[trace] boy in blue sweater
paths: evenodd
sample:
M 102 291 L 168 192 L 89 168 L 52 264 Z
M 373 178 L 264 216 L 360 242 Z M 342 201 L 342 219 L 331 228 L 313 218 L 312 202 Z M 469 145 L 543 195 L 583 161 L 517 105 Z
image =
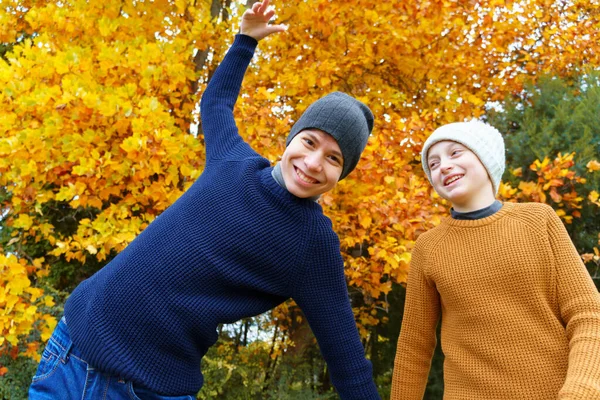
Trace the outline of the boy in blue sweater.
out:
M 201 359 L 217 339 L 217 325 L 260 314 L 291 298 L 301 307 L 316 337 L 329 368 L 333 383 L 342 399 L 380 399 L 372 378 L 372 367 L 364 355 L 348 297 L 339 240 L 315 198 L 332 188 L 356 166 L 373 126 L 373 114 L 364 104 L 343 93 L 333 93 L 313 103 L 293 126 L 281 162 L 274 168 L 239 137 L 232 112 L 245 72 L 259 40 L 286 27 L 267 24 L 274 13 L 266 1 L 256 4 L 243 15 L 240 33 L 211 80 L 202 98 L 201 109 L 206 151 L 206 168 L 198 180 L 110 263 L 76 288 L 66 303 L 64 316 L 47 345 L 30 389 L 30 399 L 87 399 L 110 398 L 192 399 L 202 386 Z

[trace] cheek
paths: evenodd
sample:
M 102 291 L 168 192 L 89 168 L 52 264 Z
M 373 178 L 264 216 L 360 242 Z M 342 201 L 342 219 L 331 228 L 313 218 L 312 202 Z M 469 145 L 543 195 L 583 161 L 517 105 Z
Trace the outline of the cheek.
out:
M 285 176 L 289 176 L 293 167 L 290 160 L 289 154 L 285 153 L 284 154 L 280 162 L 282 174 Z
M 486 169 L 482 165 L 478 165 L 476 166 L 478 173 L 479 177 L 484 180 L 488 178 L 488 174 Z
M 338 181 L 340 177 L 342 172 L 342 168 L 341 167 L 333 166 L 333 165 L 328 169 L 327 176 L 329 181 L 337 182 Z
M 283 154 L 282 157 L 282 163 L 289 164 L 291 163 L 293 159 L 297 157 L 297 151 L 290 145 Z

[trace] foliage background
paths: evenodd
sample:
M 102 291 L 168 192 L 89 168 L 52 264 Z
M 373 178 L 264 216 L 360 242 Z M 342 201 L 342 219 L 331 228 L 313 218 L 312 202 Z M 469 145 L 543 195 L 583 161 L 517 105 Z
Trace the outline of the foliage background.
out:
M 289 25 L 288 32 L 263 41 L 247 74 L 235 114 L 242 133 L 255 149 L 275 163 L 283 151 L 288 129 L 310 102 L 335 89 L 348 92 L 370 105 L 376 117 L 375 131 L 356 171 L 320 200 L 341 239 L 350 294 L 361 335 L 383 397 L 388 396 L 394 352 L 403 310 L 404 288 L 413 243 L 420 233 L 435 226 L 448 211 L 448 204 L 434 194 L 420 167 L 419 151 L 426 137 L 440 124 L 472 118 L 486 119 L 506 134 L 508 165 L 500 195 L 504 201 L 541 201 L 551 204 L 564 221 L 598 286 L 599 242 L 600 135 L 598 128 L 599 4 L 590 0 L 475 1 L 437 0 L 406 2 L 276 0 L 277 20 Z M 187 189 L 203 170 L 204 160 L 202 128 L 195 108 L 202 92 L 237 31 L 239 17 L 253 1 L 209 0 L 106 0 L 102 2 L 41 0 L 4 0 L 0 9 L 0 370 L 0 394 L 5 398 L 22 398 L 42 348 L 60 316 L 66 295 L 81 281 L 102 267 Z M 221 328 L 219 341 L 203 362 L 207 382 L 199 398 L 335 398 L 319 350 L 299 309 L 289 302 L 273 312 Z M 426 397 L 441 398 L 441 354 L 437 352 Z

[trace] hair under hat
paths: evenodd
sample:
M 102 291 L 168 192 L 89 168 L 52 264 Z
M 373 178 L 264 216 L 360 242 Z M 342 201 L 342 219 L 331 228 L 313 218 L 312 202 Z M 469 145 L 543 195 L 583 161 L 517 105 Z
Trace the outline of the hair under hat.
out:
M 447 124 L 440 127 L 433 132 L 426 141 L 423 147 L 421 154 L 422 166 L 430 182 L 432 181 L 430 169 L 428 163 L 428 152 L 431 146 L 438 142 L 447 140 L 457 142 L 463 145 L 476 154 L 479 159 L 485 167 L 493 185 L 494 194 L 497 194 L 501 178 L 505 168 L 505 149 L 503 137 L 497 129 L 487 124 L 477 120 L 473 120 L 468 122 L 460 122 Z
M 286 140 L 286 147 L 298 133 L 306 129 L 318 129 L 331 135 L 338 143 L 344 159 L 340 180 L 344 178 L 355 168 L 366 145 L 370 134 L 373 128 L 374 117 L 371 111 L 365 104 L 342 92 L 333 92 L 312 103 L 293 126 Z

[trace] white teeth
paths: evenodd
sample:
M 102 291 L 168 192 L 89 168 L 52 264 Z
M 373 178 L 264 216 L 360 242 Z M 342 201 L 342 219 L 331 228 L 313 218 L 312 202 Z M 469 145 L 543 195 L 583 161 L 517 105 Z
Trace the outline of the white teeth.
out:
M 309 184 L 313 184 L 319 182 L 309 177 L 303 173 L 300 169 L 296 169 L 298 177 L 303 181 Z
M 456 176 L 455 176 L 451 178 L 445 182 L 445 185 L 448 185 L 459 179 L 463 177 L 463 175 L 458 175 Z

